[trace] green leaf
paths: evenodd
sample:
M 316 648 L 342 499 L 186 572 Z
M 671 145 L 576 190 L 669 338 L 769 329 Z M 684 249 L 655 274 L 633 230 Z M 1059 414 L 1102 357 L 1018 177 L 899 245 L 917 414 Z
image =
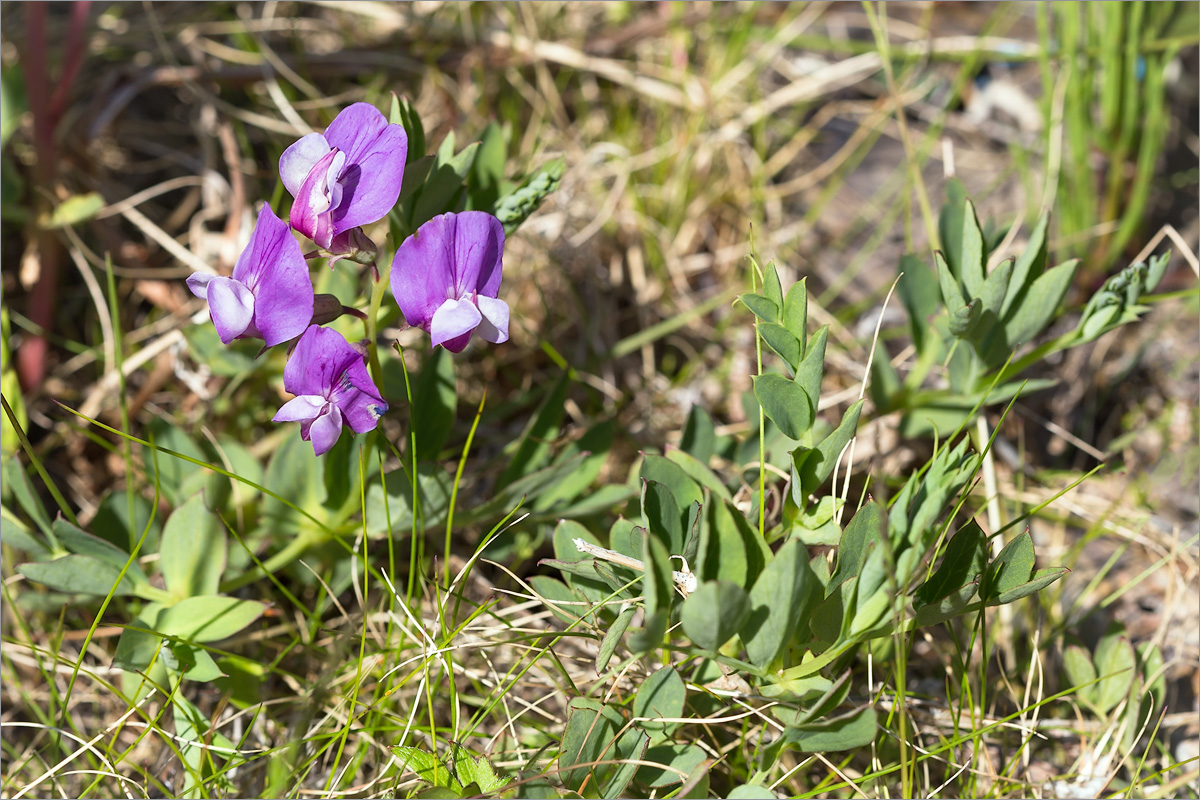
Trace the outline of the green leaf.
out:
M 4 486 L 7 491 L 11 491 L 21 509 L 30 517 L 38 528 L 47 538 L 54 549 L 58 548 L 57 541 L 54 537 L 51 521 L 43 504 L 36 494 L 23 465 L 19 459 L 13 457 L 4 466 Z
M 472 164 L 467 178 L 469 191 L 468 209 L 491 212 L 499 199 L 505 173 L 508 138 L 506 131 L 494 122 L 490 122 L 485 128 L 480 138 L 480 148 Z
M 1010 541 L 989 565 L 983 585 L 982 595 L 984 600 L 990 603 L 1004 593 L 1028 582 L 1033 574 L 1035 559 L 1034 547 L 1028 529 Z
M 583 598 L 575 593 L 563 582 L 546 575 L 536 575 L 529 578 L 529 583 L 551 612 L 562 621 L 571 624 L 576 622 L 582 617 L 588 613 L 586 607 L 580 605 Z
M 327 496 L 322 459 L 314 456 L 312 446 L 297 434 L 284 439 L 268 464 L 263 483 L 281 497 L 312 514 L 319 520 L 329 522 L 330 516 L 324 506 Z M 263 502 L 262 527 L 267 530 L 286 532 L 293 536 L 302 532 L 311 532 L 317 527 L 311 519 L 275 497 L 269 495 Z
M 644 730 L 666 733 L 678 727 L 679 723 L 661 721 L 682 718 L 686 701 L 686 688 L 684 682 L 674 668 L 664 667 L 657 671 L 639 687 L 634 698 L 633 711 L 634 717 L 644 718 L 637 723 Z
M 91 192 L 80 195 L 74 195 L 56 205 L 49 215 L 39 218 L 39 227 L 50 230 L 77 225 L 93 218 L 105 205 L 104 199 L 99 193 Z
M 24 563 L 17 566 L 17 571 L 26 578 L 43 584 L 55 590 L 73 594 L 85 594 L 105 597 L 115 587 L 114 596 L 138 595 L 139 587 L 130 572 L 119 578 L 120 569 L 104 561 L 86 555 L 68 555 L 49 562 Z
M 866 707 L 839 718 L 786 728 L 781 738 L 785 746 L 804 752 L 821 752 L 844 751 L 867 746 L 874 741 L 877 731 L 876 713 L 873 707 Z
M 446 349 L 438 347 L 432 349 L 425 359 L 414 387 L 411 423 L 416 440 L 416 452 L 418 461 L 437 459 L 455 423 L 457 400 L 454 360 Z
M 782 433 L 792 439 L 799 440 L 810 430 L 813 419 L 813 403 L 800 385 L 781 375 L 770 373 L 753 377 L 754 395 L 768 418 L 777 426 Z
M 163 664 L 172 672 L 188 680 L 199 682 L 209 682 L 225 676 L 225 674 L 204 648 L 177 642 L 169 642 L 162 652 L 161 656 Z
M 406 162 L 410 164 L 415 160 L 425 156 L 425 137 L 423 125 L 414 106 L 407 98 L 401 100 L 393 93 L 389 116 L 389 123 L 402 125 L 408 137 L 408 145 Z
M 1026 294 L 1017 305 L 1010 307 L 1006 313 L 1004 324 L 1005 339 L 1009 348 L 1030 342 L 1056 318 L 1067 292 L 1072 284 L 1079 262 L 1076 258 L 1047 270 L 1035 279 Z
M 516 451 L 498 480 L 499 487 L 507 486 L 519 478 L 541 468 L 547 463 L 552 445 L 560 430 L 565 408 L 568 380 L 567 374 L 563 373 L 558 378 L 550 392 L 545 395 L 536 412 L 522 433 Z
M 667 449 L 666 458 L 680 468 L 695 482 L 721 500 L 732 500 L 732 495 L 729 490 L 705 463 L 699 460 L 683 450 L 672 448 Z M 703 505 L 703 496 L 699 502 Z
M 1033 575 L 1030 580 L 1002 592 L 987 603 L 992 606 L 1008 604 L 1034 593 L 1048 586 L 1072 571 L 1065 567 L 1053 567 L 1037 570 Z
M 973 203 L 966 199 L 963 217 L 963 227 L 958 276 L 967 296 L 973 299 L 982 297 L 985 278 L 984 272 L 987 255 L 983 234 Z
M 86 532 L 60 516 L 55 521 L 53 525 L 55 535 L 60 543 L 73 553 L 94 558 L 120 571 L 126 568 L 126 577 L 136 584 L 144 585 L 150 582 L 139 564 L 130 558 L 130 553 L 105 540 Z
M 659 484 L 669 490 L 673 500 L 679 509 L 685 509 L 693 503 L 703 503 L 704 497 L 702 490 L 695 479 L 678 463 L 672 459 L 654 454 L 645 454 L 639 475 L 642 479 Z M 680 552 L 673 549 L 673 553 Z
M 224 528 L 204 504 L 204 498 L 197 494 L 173 512 L 166 522 L 161 536 L 160 553 L 160 567 L 166 587 L 177 599 L 198 595 L 213 595 L 217 593 L 227 556 L 227 541 Z
M 1004 300 L 1008 291 L 1013 267 L 1013 259 L 1009 258 L 1000 263 L 987 277 L 981 289 L 979 297 L 982 303 L 984 313 L 991 311 L 994 318 L 998 319 Z
M 415 747 L 396 745 L 390 745 L 389 749 L 399 762 L 401 773 L 406 769 L 412 771 L 419 779 L 439 787 L 446 787 L 450 785 L 450 772 L 441 764 L 436 755 L 425 752 Z
M 714 502 L 708 504 L 708 523 L 700 529 L 701 538 L 698 562 L 693 568 L 703 580 L 726 580 L 744 587 L 751 586 L 765 566 L 770 553 L 758 532 L 750 527 L 743 514 L 734 507 L 730 501 Z
M 645 567 L 642 583 L 645 612 L 645 627 L 634 632 L 629 638 L 629 647 L 636 653 L 646 653 L 659 647 L 666 633 L 670 618 L 670 609 L 674 596 L 673 569 L 666 546 L 657 536 L 644 536 L 643 541 L 642 560 Z
M 629 796 L 626 790 L 640 767 L 639 762 L 643 760 L 650 741 L 650 735 L 633 727 L 619 738 L 616 755 L 621 759 L 620 763 L 609 767 L 604 775 L 601 796 L 605 798 L 620 798 Z M 526 793 L 522 786 L 522 794 Z M 553 797 L 560 797 L 557 793 Z
M 34 535 L 32 531 L 5 506 L 0 506 L 0 540 L 4 544 L 27 553 L 36 560 L 44 560 L 50 556 L 50 549 Z
M 760 294 L 748 293 L 739 296 L 739 300 L 757 317 L 764 322 L 778 323 L 781 317 L 780 308 L 774 302 Z
M 1095 683 L 1097 676 L 1096 669 L 1087 651 L 1078 645 L 1072 644 L 1063 649 L 1063 666 L 1071 685 L 1076 688 L 1079 694 L 1086 702 L 1095 705 L 1098 698 L 1098 689 Z
M 749 594 L 739 585 L 730 581 L 707 581 L 700 584 L 696 591 L 690 594 L 682 605 L 681 620 L 684 632 L 699 648 L 715 652 L 730 639 L 741 631 L 751 612 L 751 600 Z
M 607 461 L 614 439 L 615 423 L 612 419 L 593 424 L 581 437 L 564 448 L 555 458 L 555 462 L 561 464 L 577 454 L 585 454 L 582 464 L 536 499 L 534 510 L 544 512 L 553 508 L 569 508 L 572 501 L 589 503 L 599 498 L 601 491 L 628 488 L 609 484 L 580 498 L 598 477 Z
M 1122 635 L 1109 634 L 1101 639 L 1095 654 L 1095 667 L 1100 679 L 1096 686 L 1096 706 L 1102 714 L 1108 713 L 1129 695 L 1130 689 L 1135 684 L 1136 670 L 1136 658 L 1134 650 L 1128 638 Z
M 802 350 L 800 342 L 782 325 L 777 323 L 759 321 L 756 326 L 759 333 L 770 348 L 782 358 L 794 373 L 797 369 L 802 357 Z
M 935 252 L 934 257 L 937 275 L 944 305 L 949 310 L 959 309 L 968 303 L 968 298 L 964 296 L 957 280 L 950 266 L 941 252 Z
M 803 497 L 807 500 L 807 496 L 816 491 L 831 476 L 839 455 L 856 433 L 858 421 L 864 404 L 864 400 L 858 400 L 845 411 L 839 425 L 814 448 L 808 452 L 802 463 L 797 464 L 797 472 Z
M 463 182 L 469 171 L 480 146 L 479 141 L 470 144 L 453 156 L 454 139 L 452 133 L 447 136 L 439 150 L 434 164 L 420 192 L 414 196 L 409 228 L 416 230 L 427 221 L 440 214 L 455 210 L 456 201 L 463 189 Z
M 609 715 L 615 715 L 619 723 L 620 716 L 590 698 L 575 697 L 568 703 L 567 720 L 559 751 L 558 766 L 563 784 L 573 791 L 579 791 L 593 771 L 600 772 L 605 768 L 592 766 L 573 768 L 577 764 L 586 764 L 602 760 L 602 754 L 612 749 L 617 726 Z
M 614 621 L 607 629 L 599 647 L 596 662 L 597 673 L 603 673 L 628 629 L 637 611 L 636 605 L 624 605 Z
M 490 795 L 497 792 L 502 788 L 507 785 L 508 781 L 498 775 L 486 756 L 481 756 L 474 758 L 467 754 L 463 753 L 455 757 L 454 768 L 457 779 L 464 787 L 473 784 L 479 789 L 478 794 Z
M 875 544 L 884 533 L 884 519 L 878 505 L 872 501 L 862 506 L 847 525 L 838 547 L 837 566 L 825 589 L 827 597 L 851 577 L 857 575 L 862 561 L 869 547 Z
M 702 406 L 693 405 L 688 415 L 682 435 L 680 445 L 681 450 L 689 454 L 698 462 L 706 468 L 716 450 L 716 437 L 715 426 L 712 419 Z
M 924 261 L 911 254 L 905 254 L 900 258 L 899 271 L 904 274 L 897 284 L 897 293 L 908 314 L 910 334 L 918 352 L 924 352 L 927 338 L 931 330 L 929 321 L 939 310 L 941 303 L 941 295 L 937 276 Z M 877 355 L 874 363 L 881 361 Z
M 729 800 L 775 800 L 776 794 L 766 787 L 754 785 L 742 784 L 732 789 L 726 796 Z
M 4 146 L 19 126 L 20 118 L 28 108 L 19 63 L 14 62 L 11 66 L 5 68 L 0 74 L 0 147 Z
M 801 542 L 792 539 L 783 545 L 756 580 L 749 594 L 751 609 L 749 617 L 743 626 L 742 637 L 749 660 L 757 666 L 765 667 L 783 652 L 802 619 L 806 619 L 810 609 L 818 598 L 818 583 L 809 566 L 807 550 Z
M 685 531 L 683 513 L 670 488 L 655 481 L 643 481 L 642 502 L 642 512 L 648 530 L 664 544 L 668 554 L 682 554 L 684 549 Z
M 949 543 L 941 563 L 934 575 L 914 592 L 913 607 L 916 610 L 947 597 L 956 589 L 970 582 L 984 571 L 987 561 L 987 537 L 975 521 L 971 520 L 959 530 Z
M 1033 281 L 1044 273 L 1047 260 L 1047 240 L 1046 236 L 1051 214 L 1047 211 L 1042 214 L 1031 233 L 1025 250 L 1015 263 L 1010 280 L 1010 288 L 1001 307 L 1000 317 L 1007 319 L 1011 310 L 1022 303 L 1030 290 Z
M 566 169 L 565 159 L 556 158 L 541 167 L 528 177 L 516 188 L 498 201 L 493 212 L 503 225 L 506 235 L 513 233 L 529 216 L 533 214 L 544 200 L 557 189 Z
M 979 589 L 979 581 L 973 581 L 963 586 L 959 587 L 940 600 L 923 606 L 915 612 L 914 624 L 918 627 L 925 627 L 935 625 L 969 612 L 978 611 L 981 606 L 979 602 L 971 603 Z
M 663 765 L 671 769 L 642 765 L 636 774 L 636 780 L 641 784 L 654 788 L 658 788 L 679 783 L 707 758 L 704 750 L 694 744 L 663 744 L 648 748 L 642 760 Z
M 962 273 L 960 269 L 966 200 L 965 188 L 957 178 L 952 178 L 946 183 L 946 199 L 939 213 L 939 235 L 942 249 L 945 254 L 951 268 L 951 274 L 956 276 Z
M 782 324 L 800 344 L 800 350 L 802 358 L 807 348 L 807 290 L 806 277 L 790 286 L 786 294 L 783 303 Z
M 784 297 L 778 271 L 774 261 L 770 261 L 763 273 L 763 282 L 762 292 L 765 297 L 770 300 L 777 309 L 781 309 L 784 302 Z
M 803 360 L 797 369 L 794 380 L 804 391 L 805 395 L 809 398 L 811 414 L 815 415 L 818 401 L 820 396 L 826 348 L 829 330 L 827 325 L 819 329 L 809 344 Z
M 982 304 L 980 300 L 974 299 L 969 304 L 950 310 L 948 327 L 951 334 L 959 338 L 967 338 L 973 335 L 982 317 Z
M 224 596 L 207 595 L 189 597 L 164 610 L 159 616 L 155 627 L 160 633 L 199 643 L 215 642 L 236 634 L 259 618 L 269 606 L 265 603 Z

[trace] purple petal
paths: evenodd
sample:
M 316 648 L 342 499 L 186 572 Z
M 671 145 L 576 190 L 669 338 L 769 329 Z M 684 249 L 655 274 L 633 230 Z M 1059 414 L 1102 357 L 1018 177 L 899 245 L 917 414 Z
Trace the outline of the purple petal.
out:
M 502 343 L 508 340 L 508 332 L 510 312 L 508 305 L 503 301 L 493 297 L 488 297 L 481 294 L 476 297 L 476 302 L 482 316 L 482 320 L 475 332 L 484 340 L 491 343 Z
M 331 398 L 343 414 L 345 422 L 357 433 L 364 433 L 376 428 L 379 418 L 388 410 L 388 404 L 381 398 L 364 362 L 360 361 L 349 366 L 344 377 Z
M 309 437 L 314 447 L 315 454 L 321 456 L 333 447 L 340 435 L 342 427 L 342 416 L 336 405 L 328 405 L 328 410 L 316 419 L 309 428 Z
M 393 293 L 409 325 L 429 330 L 433 315 L 445 300 L 462 298 L 475 293 L 495 298 L 502 277 L 503 227 L 497 218 L 480 211 L 442 214 L 428 221 L 402 243 L 395 254 L 391 276 Z
M 352 365 L 363 363 L 363 355 L 349 344 L 341 334 L 334 330 L 312 324 L 301 336 L 285 368 L 284 377 L 285 389 L 294 395 L 313 395 L 329 398 L 338 385 L 342 377 Z
M 308 267 L 298 244 L 287 225 L 276 217 L 268 205 L 263 205 L 249 244 L 239 258 L 233 275 L 255 293 L 253 325 L 269 347 L 297 337 L 305 330 L 313 316 L 314 294 Z
M 434 314 L 430 326 L 430 330 L 433 346 L 470 334 L 480 323 L 482 317 L 478 308 L 469 300 L 452 300 L 445 300 Z
M 279 167 L 282 181 L 292 196 L 296 196 L 305 179 L 319 160 L 330 152 L 331 146 L 325 137 L 317 133 L 311 133 L 298 140 L 286 149 L 280 158 Z
M 247 331 L 253 318 L 255 299 L 253 293 L 244 285 L 235 279 L 221 276 L 217 276 L 208 282 L 207 298 L 210 308 L 210 314 L 221 341 L 226 345 Z
M 311 170 L 305 178 L 296 194 L 289 216 L 291 226 L 310 238 L 321 247 L 326 249 L 330 247 L 334 233 L 330 209 L 330 198 L 329 187 L 332 171 L 341 152 L 335 149 L 323 156 Z
M 435 217 L 424 224 L 413 234 L 404 240 L 394 255 L 390 279 L 393 294 L 408 324 L 428 331 L 434 314 L 440 305 L 449 298 L 457 298 L 454 287 L 455 275 L 452 256 L 454 227 L 451 214 Z
M 210 273 L 195 272 L 185 280 L 190 291 L 197 297 L 203 299 L 207 299 L 207 287 L 210 281 L 216 276 Z
M 346 152 L 348 162 L 339 179 L 345 193 L 341 201 L 333 204 L 336 233 L 383 219 L 395 205 L 401 190 L 408 146 L 407 135 L 401 125 L 390 124 L 378 109 L 367 103 L 356 103 L 344 109 L 325 131 L 325 137 L 330 144 Z
M 273 422 L 313 421 L 321 414 L 323 407 L 329 403 L 324 397 L 312 395 L 301 395 L 290 400 L 281 407 L 273 418 Z

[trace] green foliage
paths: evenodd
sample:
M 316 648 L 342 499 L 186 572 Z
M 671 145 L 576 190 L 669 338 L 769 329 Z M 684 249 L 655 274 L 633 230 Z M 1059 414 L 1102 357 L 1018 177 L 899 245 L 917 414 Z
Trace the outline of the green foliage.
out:
M 937 431 L 942 435 L 963 427 L 980 408 L 1006 402 L 1020 391 L 1031 391 L 1053 385 L 1053 381 L 1016 381 L 1024 370 L 1053 353 L 1089 342 L 1115 327 L 1136 320 L 1146 309 L 1138 300 L 1155 287 L 1165 271 L 1168 254 L 1129 266 L 1111 279 L 1089 299 L 1074 330 L 1031 348 L 1041 335 L 1068 312 L 1065 302 L 1081 263 L 1075 259 L 1051 266 L 1049 245 L 1050 215 L 1044 212 L 1032 229 L 1026 248 L 1019 256 L 1005 259 L 988 273 L 995 244 L 985 235 L 973 205 L 958 180 L 950 180 L 937 225 L 943 250 L 934 252 L 934 270 L 907 253 L 900 261 L 899 296 L 909 319 L 909 334 L 917 352 L 917 366 L 900 382 L 882 353 L 873 360 L 872 396 L 883 411 L 902 410 L 901 432 L 912 437 Z M 929 389 L 924 385 L 931 368 L 940 361 L 946 366 L 949 388 Z

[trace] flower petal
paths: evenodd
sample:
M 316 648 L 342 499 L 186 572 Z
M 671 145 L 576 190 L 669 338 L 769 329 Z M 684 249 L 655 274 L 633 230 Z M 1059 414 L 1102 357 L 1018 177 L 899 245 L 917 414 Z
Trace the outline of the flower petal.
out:
M 208 283 L 207 299 L 210 307 L 210 314 L 221 341 L 226 345 L 247 331 L 253 318 L 255 299 L 253 293 L 244 285 L 236 279 L 216 275 Z
M 186 283 L 190 291 L 197 297 L 203 299 L 207 299 L 207 287 L 210 281 L 216 276 L 210 273 L 196 272 L 191 275 L 186 279 Z
M 451 299 L 443 302 L 434 314 L 431 321 L 430 330 L 433 347 L 469 334 L 481 323 L 482 316 L 478 308 L 469 300 L 459 300 Z M 455 352 L 460 352 L 463 347 L 459 347 Z
M 336 405 L 327 405 L 327 411 L 317 418 L 309 428 L 309 437 L 314 447 L 315 454 L 319 456 L 325 453 L 332 448 L 339 438 L 342 427 L 342 416 Z
M 382 219 L 395 206 L 401 190 L 408 146 L 407 134 L 401 125 L 389 123 L 378 109 L 367 103 L 355 103 L 343 110 L 324 132 L 331 145 L 347 152 L 347 162 L 339 180 L 344 193 L 340 201 L 332 203 L 335 233 Z
M 364 362 L 360 361 L 350 365 L 331 398 L 343 414 L 344 420 L 356 433 L 363 433 L 375 429 L 382 414 L 387 411 L 388 405 L 380 396 Z
M 508 340 L 508 332 L 510 313 L 508 305 L 502 300 L 480 294 L 475 299 L 482 316 L 482 320 L 475 332 L 484 340 L 491 343 L 502 343 Z
M 465 211 L 455 215 L 457 224 L 454 238 L 458 296 L 474 293 L 496 298 L 502 277 L 502 259 L 505 240 L 503 225 L 495 216 L 483 211 Z
M 341 334 L 332 329 L 311 324 L 299 339 L 284 371 L 284 385 L 286 390 L 295 395 L 312 395 L 330 398 L 342 377 L 353 364 L 363 364 L 363 355 L 352 347 Z
M 323 396 L 313 395 L 304 395 L 295 397 L 288 401 L 281 407 L 273 418 L 273 422 L 313 421 L 317 418 L 328 401 Z
M 296 194 L 289 216 L 291 226 L 310 238 L 321 247 L 327 249 L 331 244 L 334 233 L 330 207 L 329 185 L 330 175 L 340 151 L 335 149 L 330 151 L 316 163 L 305 178 Z
M 408 324 L 428 331 L 435 312 L 445 300 L 459 297 L 454 289 L 455 277 L 453 254 L 453 240 L 454 228 L 453 215 L 445 214 L 433 218 L 404 240 L 394 255 L 390 279 L 393 294 Z
M 284 151 L 280 158 L 279 165 L 281 179 L 291 195 L 296 196 L 304 181 L 318 161 L 332 149 L 326 137 L 316 133 L 310 133 L 295 142 Z
M 287 225 L 275 216 L 269 205 L 264 204 L 259 213 L 257 224 L 247 247 L 239 257 L 232 276 L 247 286 L 254 294 L 254 326 L 269 347 L 299 336 L 310 323 L 313 313 L 314 294 L 308 267 L 298 244 Z

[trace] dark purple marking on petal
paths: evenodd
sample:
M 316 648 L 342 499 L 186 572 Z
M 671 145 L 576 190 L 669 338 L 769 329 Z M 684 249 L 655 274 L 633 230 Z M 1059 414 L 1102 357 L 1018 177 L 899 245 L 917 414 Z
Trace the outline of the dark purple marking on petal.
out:
M 363 433 L 375 429 L 381 416 L 387 411 L 388 405 L 381 397 L 376 386 L 371 378 L 364 362 L 360 361 L 349 366 L 330 399 L 341 409 L 345 422 L 357 433 Z
M 313 395 L 330 398 L 345 372 L 353 365 L 363 363 L 363 356 L 347 342 L 343 336 L 335 330 L 311 324 L 301 336 L 285 368 L 284 377 L 285 390 L 295 395 Z

